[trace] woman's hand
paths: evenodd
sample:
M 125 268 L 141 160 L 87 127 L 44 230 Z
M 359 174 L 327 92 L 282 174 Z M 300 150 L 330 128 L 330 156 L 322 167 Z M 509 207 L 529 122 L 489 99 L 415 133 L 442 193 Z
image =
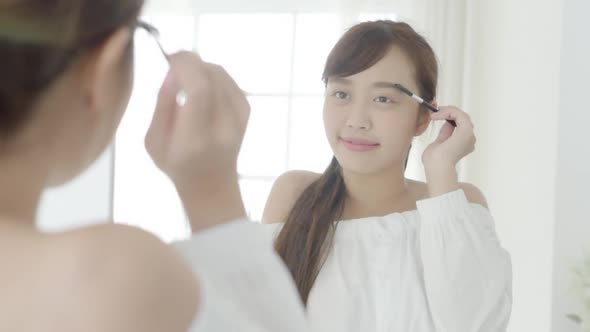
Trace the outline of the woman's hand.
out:
M 422 156 L 422 160 L 425 168 L 425 172 L 431 196 L 437 196 L 455 190 L 459 188 L 456 170 L 456 164 L 464 157 L 474 151 L 476 139 L 474 133 L 474 127 L 468 114 L 455 107 L 447 106 L 449 107 L 441 107 L 439 112 L 430 114 L 433 121 L 442 120 L 454 120 L 458 126 L 454 127 L 447 122 L 444 124 L 436 140 L 426 148 Z
M 249 117 L 250 107 L 244 94 L 231 77 L 219 66 L 203 62 L 198 55 L 188 52 L 182 52 L 170 56 L 170 70 L 160 91 L 155 112 L 145 140 L 146 148 L 155 163 L 174 183 L 182 199 L 194 231 L 245 216 L 244 209 L 239 190 L 237 171 L 237 159 Z M 177 103 L 177 95 L 181 90 L 187 95 L 182 106 Z

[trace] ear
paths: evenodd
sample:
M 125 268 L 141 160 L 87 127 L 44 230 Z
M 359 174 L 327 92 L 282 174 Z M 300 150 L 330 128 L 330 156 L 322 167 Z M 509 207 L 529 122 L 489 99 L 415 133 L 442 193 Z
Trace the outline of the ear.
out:
M 424 111 L 420 110 L 419 113 L 416 125 L 415 136 L 419 136 L 423 134 L 429 126 L 431 121 L 430 115 L 430 111 Z
M 112 98 L 111 94 L 115 90 L 113 86 L 114 80 L 119 77 L 122 65 L 127 60 L 128 50 L 130 45 L 131 29 L 127 27 L 121 27 L 113 33 L 99 46 L 91 50 L 82 61 L 83 89 L 85 100 L 89 109 L 93 111 L 98 111 L 104 109 L 106 105 Z

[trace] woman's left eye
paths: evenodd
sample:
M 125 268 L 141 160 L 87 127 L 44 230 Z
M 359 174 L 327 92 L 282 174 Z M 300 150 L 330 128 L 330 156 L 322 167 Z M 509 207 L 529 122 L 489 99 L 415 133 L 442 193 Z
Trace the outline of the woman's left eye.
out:
M 381 103 L 393 103 L 395 102 L 391 99 L 387 97 L 383 96 L 380 96 L 374 99 L 374 101 Z

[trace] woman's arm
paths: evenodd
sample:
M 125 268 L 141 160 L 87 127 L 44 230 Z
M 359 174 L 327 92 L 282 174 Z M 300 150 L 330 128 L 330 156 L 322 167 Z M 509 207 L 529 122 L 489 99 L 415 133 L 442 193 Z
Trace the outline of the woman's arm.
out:
M 459 183 L 455 165 L 464 157 L 474 151 L 476 141 L 471 120 L 467 114 L 454 107 L 443 107 L 440 111 L 431 115 L 433 120 L 452 120 L 456 122 L 456 127 L 444 124 L 437 139 L 424 152 L 423 159 L 430 198 L 417 202 L 418 211 L 420 215 L 420 250 L 422 262 L 425 288 L 430 309 L 437 331 L 480 332 L 504 331 L 509 321 L 512 300 L 511 285 L 511 264 L 509 255 L 500 245 L 495 231 L 493 219 L 487 207 L 485 197 L 475 186 Z
M 201 290 L 203 299 L 200 313 L 191 332 L 210 331 L 259 331 L 304 332 L 309 331 L 302 302 L 289 272 L 272 247 L 272 237 L 264 228 L 265 226 L 245 220 L 240 220 L 193 235 L 192 239 L 174 244 L 191 264 L 202 286 Z
M 244 220 L 245 212 L 238 185 L 237 158 L 246 127 L 249 113 L 249 105 L 242 91 L 221 67 L 203 62 L 196 54 L 184 52 L 170 56 L 171 68 L 165 83 L 162 87 L 153 121 L 146 137 L 146 146 L 156 165 L 168 175 L 175 185 L 180 196 L 191 225 L 193 236 L 190 240 L 176 245 L 199 278 L 201 300 L 198 314 L 191 331 L 306 331 L 303 308 L 291 276 L 273 249 L 270 237 L 254 224 Z M 185 104 L 179 105 L 175 102 L 178 91 L 184 91 L 187 96 Z
M 510 315 L 512 301 L 511 286 L 512 273 L 509 254 L 501 247 L 495 232 L 493 218 L 487 209 L 481 205 L 469 202 L 463 189 L 417 202 L 418 210 L 421 218 L 419 238 L 425 288 L 430 309 L 437 331 L 491 332 L 505 331 Z

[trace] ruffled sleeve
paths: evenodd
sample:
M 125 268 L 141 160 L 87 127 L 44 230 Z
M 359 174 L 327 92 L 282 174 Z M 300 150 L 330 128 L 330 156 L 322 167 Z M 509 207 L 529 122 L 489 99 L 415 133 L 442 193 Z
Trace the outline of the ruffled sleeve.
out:
M 195 235 L 190 239 L 174 245 L 190 263 L 200 282 L 202 302 L 191 332 L 212 331 L 251 331 L 264 332 L 268 331 L 303 332 L 308 331 L 304 308 L 290 274 L 272 247 L 272 238 L 267 227 L 247 221 L 232 222 Z
M 422 261 L 424 280 L 429 307 L 437 332 L 490 332 L 505 331 L 509 320 L 512 302 L 511 283 L 512 274 L 509 254 L 500 245 L 494 227 L 494 222 L 489 210 L 480 205 L 469 203 L 461 189 L 447 194 L 417 202 L 418 211 L 420 216 L 420 254 Z

